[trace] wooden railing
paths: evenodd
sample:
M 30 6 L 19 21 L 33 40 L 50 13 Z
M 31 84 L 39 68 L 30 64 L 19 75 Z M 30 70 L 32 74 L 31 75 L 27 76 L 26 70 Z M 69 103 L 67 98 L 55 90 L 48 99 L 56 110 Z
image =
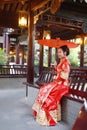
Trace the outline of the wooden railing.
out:
M 2 78 L 6 78 L 6 77 L 10 78 L 19 77 L 26 77 L 27 73 L 27 65 L 0 65 L 0 77 Z

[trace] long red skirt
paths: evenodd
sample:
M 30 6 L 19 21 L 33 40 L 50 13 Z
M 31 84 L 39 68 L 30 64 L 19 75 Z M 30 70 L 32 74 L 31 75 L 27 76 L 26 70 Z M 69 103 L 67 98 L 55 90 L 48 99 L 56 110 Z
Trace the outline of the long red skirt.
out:
M 39 124 L 44 125 L 50 126 L 52 125 L 56 125 L 58 120 L 58 114 L 61 114 L 59 113 L 58 112 L 58 106 L 60 105 L 60 101 L 63 95 L 66 95 L 64 94 L 68 93 L 69 87 L 62 84 L 63 85 L 61 85 L 56 82 L 52 82 L 42 87 L 39 92 L 38 97 L 36 99 L 34 104 L 33 105 L 34 115 L 36 116 L 36 120 Z

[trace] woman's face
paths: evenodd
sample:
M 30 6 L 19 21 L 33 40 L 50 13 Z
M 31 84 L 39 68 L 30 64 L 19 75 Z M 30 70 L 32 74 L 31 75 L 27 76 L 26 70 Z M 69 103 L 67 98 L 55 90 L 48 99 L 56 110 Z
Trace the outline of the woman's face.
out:
M 57 55 L 59 59 L 61 59 L 65 57 L 66 56 L 66 52 L 63 52 L 63 51 L 60 47 L 57 51 Z

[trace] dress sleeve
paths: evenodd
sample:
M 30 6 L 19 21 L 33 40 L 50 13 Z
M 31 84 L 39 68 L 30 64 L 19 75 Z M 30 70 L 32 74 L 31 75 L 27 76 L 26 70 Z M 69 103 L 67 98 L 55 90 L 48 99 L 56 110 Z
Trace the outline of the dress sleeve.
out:
M 70 66 L 67 62 L 63 64 L 62 67 L 60 75 L 60 77 L 64 79 L 68 79 L 70 70 Z

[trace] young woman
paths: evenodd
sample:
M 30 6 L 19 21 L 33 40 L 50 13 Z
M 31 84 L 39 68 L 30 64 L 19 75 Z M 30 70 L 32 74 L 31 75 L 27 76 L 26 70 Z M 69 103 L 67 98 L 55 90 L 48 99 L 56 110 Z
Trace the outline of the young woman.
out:
M 41 125 L 51 126 L 52 125 L 56 125 L 58 120 L 58 106 L 60 103 L 60 101 L 63 95 L 67 93 L 68 93 L 69 87 L 68 79 L 70 70 L 70 63 L 67 57 L 69 54 L 69 48 L 66 46 L 60 46 L 62 47 L 58 48 L 57 55 L 60 60 L 60 63 L 57 65 L 56 61 L 54 64 L 54 71 L 55 71 L 57 75 L 54 77 L 53 82 L 47 84 L 41 87 L 39 91 L 38 95 L 32 107 L 32 108 L 34 111 L 34 116 L 36 116 L 36 121 Z

